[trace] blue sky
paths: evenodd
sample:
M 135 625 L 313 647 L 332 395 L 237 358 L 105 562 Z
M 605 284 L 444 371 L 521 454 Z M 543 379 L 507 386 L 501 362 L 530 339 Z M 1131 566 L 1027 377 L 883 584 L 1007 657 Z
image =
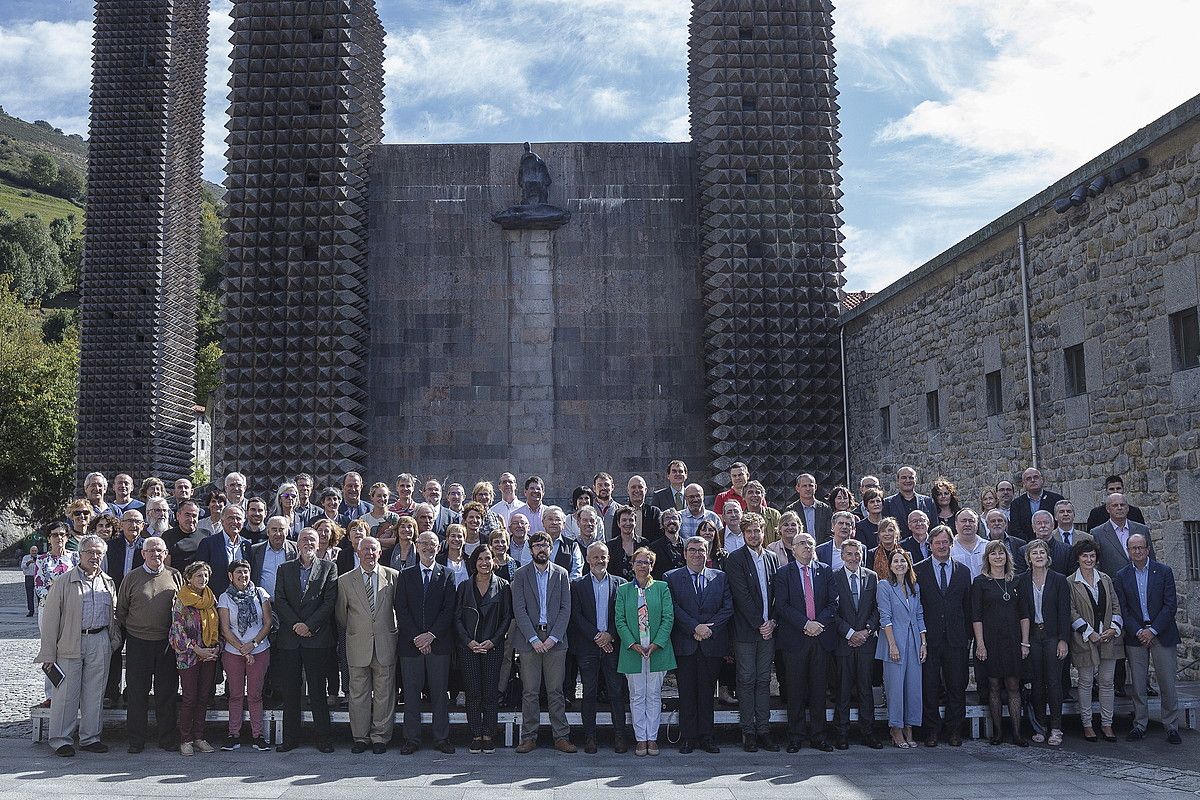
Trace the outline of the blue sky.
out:
M 847 289 L 880 289 L 1105 149 L 1200 91 L 1192 56 L 1200 8 L 1193 0 L 1154 0 L 1136 5 L 1116 0 L 841 0 L 835 12 L 841 115 Z M 388 34 L 385 140 L 392 142 L 679 140 L 687 139 L 686 71 L 687 0 L 377 0 Z M 46 119 L 67 131 L 86 134 L 92 3 L 78 0 L 5 0 L 0 5 L 0 106 L 26 119 Z M 229 0 L 211 0 L 205 177 L 222 181 Z

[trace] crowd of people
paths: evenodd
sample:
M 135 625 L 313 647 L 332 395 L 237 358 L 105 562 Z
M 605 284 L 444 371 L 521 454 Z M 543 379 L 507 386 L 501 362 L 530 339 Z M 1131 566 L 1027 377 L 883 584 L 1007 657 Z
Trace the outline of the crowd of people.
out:
M 126 703 L 129 753 L 142 752 L 149 738 L 148 704 L 154 698 L 157 743 L 186 756 L 213 751 L 204 720 L 223 681 L 230 715 L 219 749 L 268 749 L 263 727 L 264 700 L 278 693 L 283 711 L 282 753 L 303 741 L 302 703 L 311 709 L 313 742 L 322 753 L 335 750 L 329 709 L 346 697 L 353 753 L 388 751 L 399 697 L 404 723 L 397 742 L 406 756 L 422 747 L 422 699 L 429 701 L 433 748 L 452 754 L 449 708 L 459 696 L 465 705 L 471 753 L 494 753 L 500 705 L 519 702 L 523 718 L 518 754 L 536 750 L 544 697 L 554 749 L 575 753 L 566 709 L 579 703 L 584 752 L 597 752 L 597 710 L 610 710 L 615 752 L 658 755 L 665 680 L 678 686 L 679 752 L 719 752 L 714 726 L 716 702 L 736 703 L 745 751 L 848 750 L 855 708 L 858 738 L 866 747 L 883 748 L 874 726 L 876 687 L 883 686 L 890 743 L 898 748 L 961 744 L 972 661 L 980 702 L 989 708 L 993 744 L 1063 743 L 1063 704 L 1074 668 L 1084 738 L 1113 740 L 1114 696 L 1132 680 L 1133 741 L 1147 735 L 1149 694 L 1161 691 L 1162 722 L 1169 742 L 1179 744 L 1174 576 L 1157 560 L 1144 516 L 1125 497 L 1120 476 L 1106 478 L 1104 500 L 1079 527 L 1072 502 L 1045 488 L 1038 470 L 983 491 L 978 510 L 964 506 L 952 481 L 940 476 L 920 495 L 916 469 L 901 467 L 887 496 L 877 477 L 864 476 L 857 490 L 836 486 L 821 501 L 813 474 L 798 475 L 795 500 L 776 510 L 745 464 L 736 462 L 711 508 L 682 461 L 671 461 L 664 486 L 651 494 L 643 477 L 631 477 L 623 504 L 607 472 L 573 491 L 568 509 L 546 503 L 542 478 L 527 477 L 520 500 L 512 473 L 472 486 L 424 481 L 406 473 L 367 488 L 357 472 L 319 493 L 306 473 L 278 486 L 272 497 L 247 496 L 247 477 L 235 472 L 198 500 L 189 481 L 144 480 L 136 498 L 130 476 L 87 475 L 83 493 L 23 561 L 31 615 L 37 613 L 50 718 L 50 746 L 61 756 L 103 751 L 101 710 Z M 786 708 L 786 727 L 778 732 L 770 721 L 773 675 Z M 1100 735 L 1092 715 L 1094 681 L 1098 685 Z

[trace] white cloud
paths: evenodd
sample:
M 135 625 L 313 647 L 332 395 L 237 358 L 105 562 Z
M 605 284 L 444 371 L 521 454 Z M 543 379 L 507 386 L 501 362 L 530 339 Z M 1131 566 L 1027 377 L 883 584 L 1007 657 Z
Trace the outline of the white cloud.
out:
M 8 113 L 30 120 L 45 119 L 68 132 L 87 135 L 86 109 L 91 77 L 91 50 L 92 24 L 90 20 L 63 22 L 38 21 L 0 26 L 0 86 L 4 86 L 3 103 Z

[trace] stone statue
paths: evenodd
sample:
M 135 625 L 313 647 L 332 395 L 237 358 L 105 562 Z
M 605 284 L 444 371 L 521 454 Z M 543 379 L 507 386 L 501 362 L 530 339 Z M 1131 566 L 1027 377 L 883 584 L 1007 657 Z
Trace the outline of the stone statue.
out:
M 492 216 L 492 220 L 507 230 L 555 230 L 570 221 L 570 212 L 548 203 L 549 188 L 553 182 L 548 169 L 542 158 L 532 152 L 530 143 L 526 142 L 518 169 L 518 184 L 522 196 L 519 204 Z

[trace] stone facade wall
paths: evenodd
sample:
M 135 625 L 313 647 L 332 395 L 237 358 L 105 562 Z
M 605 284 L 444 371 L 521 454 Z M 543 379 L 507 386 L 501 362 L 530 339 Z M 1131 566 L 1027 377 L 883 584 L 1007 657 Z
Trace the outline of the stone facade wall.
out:
M 1104 475 L 1122 473 L 1131 502 L 1144 509 L 1160 559 L 1174 568 L 1180 593 L 1179 620 L 1189 642 L 1180 663 L 1200 657 L 1200 594 L 1188 580 L 1185 522 L 1200 519 L 1200 369 L 1176 370 L 1168 315 L 1197 305 L 1200 294 L 1200 226 L 1200 104 L 1194 99 L 844 316 L 851 475 L 878 473 L 891 492 L 896 468 L 911 463 L 920 473 L 923 492 L 938 473 L 955 480 L 964 503 L 977 508 L 980 489 L 1004 477 L 1016 481 L 1032 458 L 1017 222 L 1026 218 L 1035 416 L 1041 469 L 1049 486 L 1073 500 L 1081 523 L 1100 498 Z M 1149 167 L 1060 216 L 1048 204 L 1131 154 L 1148 158 Z M 1064 349 L 1081 344 L 1085 356 L 1086 393 L 1068 396 Z M 1000 413 L 988 414 L 985 374 L 1000 371 L 1004 397 Z M 941 427 L 930 431 L 928 393 L 936 391 Z M 891 442 L 881 442 L 882 409 L 888 409 Z
M 534 144 L 554 179 L 549 201 L 572 212 L 570 224 L 552 233 L 504 232 L 489 217 L 517 203 L 516 172 L 522 145 L 383 145 L 376 149 L 371 176 L 370 343 L 367 470 L 372 479 L 388 480 L 401 471 L 495 480 L 501 470 L 546 478 L 548 497 L 564 499 L 601 469 L 613 473 L 621 498 L 629 475 L 641 472 L 653 488 L 664 484 L 667 461 L 685 458 L 695 479 L 708 479 L 702 343 L 703 309 L 700 295 L 694 150 L 690 144 Z

